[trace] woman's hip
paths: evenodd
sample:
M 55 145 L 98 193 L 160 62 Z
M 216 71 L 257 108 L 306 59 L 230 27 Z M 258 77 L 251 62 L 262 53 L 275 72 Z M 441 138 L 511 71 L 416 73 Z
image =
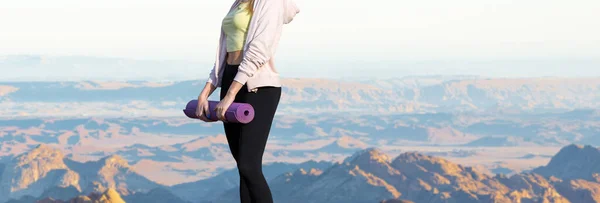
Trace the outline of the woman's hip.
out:
M 256 91 L 247 92 L 247 87 L 245 83 L 240 89 L 237 94 L 234 102 L 253 103 L 276 101 L 277 104 L 281 96 L 281 87 L 267 86 L 257 87 Z M 220 93 L 221 100 L 226 94 L 229 88 L 233 82 L 238 70 L 239 65 L 234 65 L 226 64 L 226 65 L 223 71 L 222 82 Z

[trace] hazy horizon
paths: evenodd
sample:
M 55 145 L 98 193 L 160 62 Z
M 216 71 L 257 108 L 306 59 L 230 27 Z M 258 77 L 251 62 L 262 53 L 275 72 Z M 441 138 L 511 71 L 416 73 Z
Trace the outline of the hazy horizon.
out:
M 287 78 L 362 79 L 376 79 L 433 76 L 461 76 L 465 75 L 495 78 L 570 77 L 600 77 L 600 59 L 560 59 L 555 58 L 551 59 L 462 60 L 380 61 L 312 61 L 305 63 L 297 63 L 278 60 L 276 63 L 282 77 Z M 192 80 L 205 80 L 213 64 L 180 60 L 141 60 L 126 58 L 115 58 L 84 56 L 54 56 L 20 55 L 4 56 L 0 55 L 0 70 L 10 72 L 10 74 L 0 74 L 0 81 L 8 82 L 13 81 L 70 81 L 93 80 L 107 81 L 124 80 L 148 80 L 152 81 L 163 80 L 171 81 Z
M 480 75 L 492 77 L 527 77 L 562 76 L 575 77 L 600 76 L 600 17 L 600 2 L 591 0 L 565 1 L 553 0 L 549 1 L 535 0 L 530 1 L 496 0 L 487 1 L 463 0 L 449 2 L 436 0 L 413 2 L 382 0 L 369 1 L 368 5 L 360 1 L 350 0 L 315 1 L 297 0 L 301 11 L 290 25 L 286 25 L 277 51 L 276 62 L 283 77 L 324 77 L 328 78 L 409 76 L 414 75 Z M 151 0 L 84 2 L 73 0 L 60 0 L 49 2 L 25 0 L 5 2 L 0 9 L 0 22 L 3 26 L 0 35 L 0 71 L 11 73 L 0 76 L 0 80 L 38 79 L 47 80 L 104 78 L 115 79 L 167 78 L 194 79 L 205 78 L 214 61 L 218 32 L 221 20 L 232 1 L 204 1 L 182 0 L 169 1 Z M 96 64 L 60 62 L 58 66 L 35 65 L 38 69 L 2 62 L 2 56 L 36 55 L 62 58 L 66 56 L 84 56 L 102 58 L 114 57 L 125 60 L 146 61 L 143 67 L 125 66 L 106 67 Z M 145 60 L 159 61 L 150 63 Z

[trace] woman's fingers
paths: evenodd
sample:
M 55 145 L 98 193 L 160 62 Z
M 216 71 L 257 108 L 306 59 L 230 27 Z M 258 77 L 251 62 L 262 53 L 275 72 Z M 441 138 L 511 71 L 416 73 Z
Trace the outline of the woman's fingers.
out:
M 219 107 L 216 107 L 214 110 L 214 111 L 216 115 L 215 115 L 218 120 L 222 119 L 220 118 L 220 114 Z
M 205 118 L 205 116 L 201 108 L 198 108 L 196 111 L 196 116 L 200 119 L 204 121 L 206 121 Z
M 201 113 L 201 108 L 196 108 L 196 109 L 195 113 L 197 117 L 201 117 L 202 111 Z M 198 101 L 197 107 L 201 107 L 201 103 L 199 102 Z
M 224 119 L 223 110 L 222 108 L 220 109 L 219 110 L 219 116 L 221 121 L 225 120 Z
M 207 122 L 211 122 L 213 121 L 208 118 L 208 105 L 206 101 L 199 101 L 197 106 L 196 113 L 195 113 L 198 118 L 203 121 Z
M 225 120 L 224 115 L 224 113 L 223 108 L 219 107 L 218 106 L 215 110 L 216 114 L 217 114 L 217 118 L 222 121 L 224 121 Z

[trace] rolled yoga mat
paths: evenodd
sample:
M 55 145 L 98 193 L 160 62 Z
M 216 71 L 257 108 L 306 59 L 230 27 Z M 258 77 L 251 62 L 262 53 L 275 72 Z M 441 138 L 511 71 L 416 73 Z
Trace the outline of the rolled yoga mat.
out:
M 227 122 L 236 123 L 242 123 L 246 124 L 252 121 L 254 117 L 254 109 L 251 104 L 243 103 L 239 103 L 233 102 L 230 106 L 225 113 L 225 118 Z M 187 108 L 183 110 L 184 114 L 190 118 L 200 119 L 196 115 L 196 110 L 198 102 L 197 100 L 192 100 L 187 103 L 186 107 Z M 214 109 L 219 102 L 217 101 L 208 101 L 209 109 L 210 113 L 206 117 L 211 120 L 216 121 L 218 120 L 216 113 Z

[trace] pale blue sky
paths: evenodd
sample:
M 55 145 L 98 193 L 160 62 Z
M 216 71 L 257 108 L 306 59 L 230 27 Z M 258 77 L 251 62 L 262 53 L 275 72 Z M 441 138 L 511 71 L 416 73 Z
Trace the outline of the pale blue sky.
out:
M 311 65 L 310 61 L 350 63 L 354 61 L 394 61 L 402 63 L 426 60 L 500 60 L 511 59 L 544 60 L 550 58 L 573 60 L 600 58 L 600 0 L 453 0 L 430 0 L 416 1 L 392 0 L 296 0 L 302 11 L 292 23 L 286 26 L 277 52 L 277 63 L 292 64 L 297 68 Z M 100 1 L 58 0 L 47 1 L 37 0 L 0 0 L 0 55 L 30 54 L 103 56 L 161 60 L 184 60 L 202 63 L 212 63 L 221 19 L 233 0 L 104 0 Z M 591 69 L 599 64 L 583 64 Z M 469 70 L 479 68 L 473 65 Z

